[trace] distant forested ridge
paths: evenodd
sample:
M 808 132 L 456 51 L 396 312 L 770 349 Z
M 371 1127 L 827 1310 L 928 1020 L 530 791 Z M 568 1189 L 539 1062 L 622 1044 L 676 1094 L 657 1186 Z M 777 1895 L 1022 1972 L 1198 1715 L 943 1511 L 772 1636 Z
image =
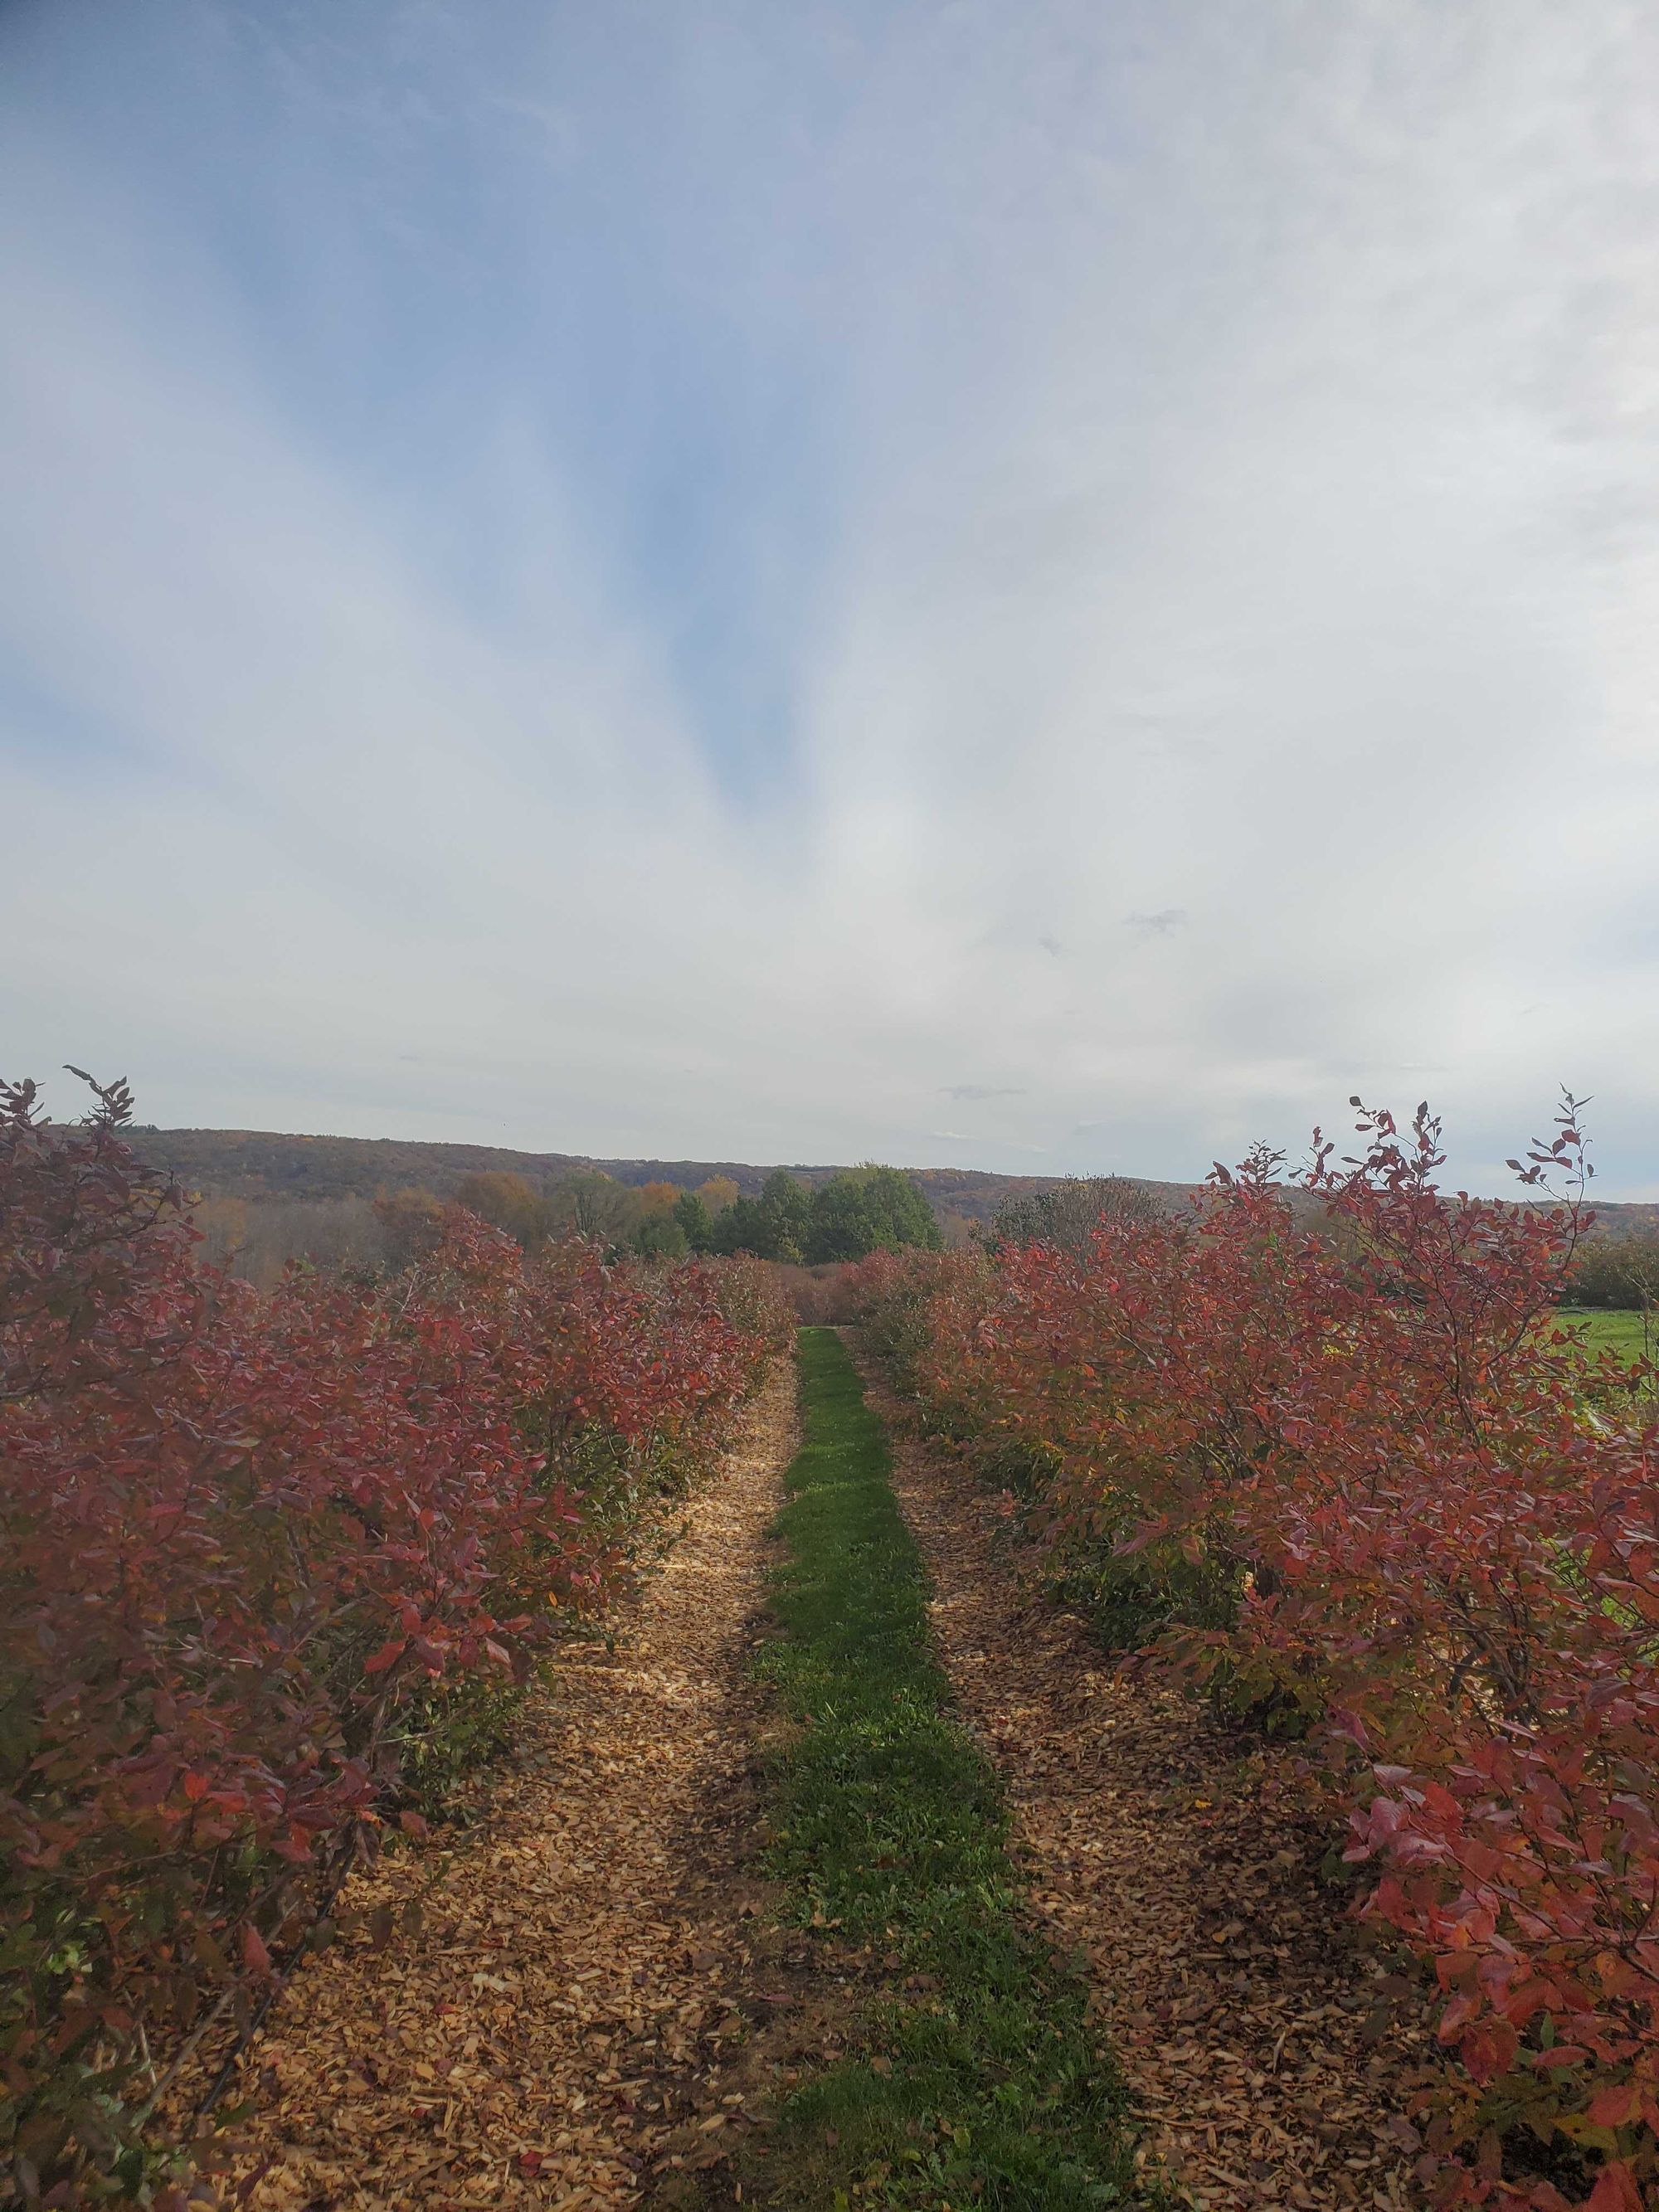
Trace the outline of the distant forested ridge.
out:
M 1018 1190 L 1042 1191 L 1048 1181 L 957 1170 L 805 1164 L 784 1170 L 733 1161 L 613 1159 L 463 1144 L 201 1129 L 138 1127 L 131 1140 L 146 1164 L 170 1174 L 189 1195 L 204 1258 L 268 1287 L 295 1261 L 322 1267 L 404 1266 L 436 1235 L 443 1206 L 458 1203 L 513 1235 L 528 1251 L 573 1231 L 610 1249 L 673 1260 L 691 1253 L 738 1253 L 808 1265 L 856 1259 L 872 1250 L 963 1243 Z
M 758 1200 L 774 1166 L 733 1161 L 627 1159 L 409 1139 L 378 1139 L 214 1129 L 140 1129 L 130 1139 L 142 1158 L 205 1196 L 258 1200 L 281 1198 L 322 1200 L 369 1198 L 401 1188 L 423 1188 L 450 1199 L 467 1177 L 483 1173 L 516 1173 L 536 1185 L 596 1170 L 632 1188 L 666 1182 L 688 1189 L 724 1177 L 735 1183 L 737 1196 Z M 1008 1197 L 1048 1190 L 1062 1179 L 949 1168 L 901 1170 L 933 1207 L 947 1233 L 953 1217 L 965 1222 L 988 1222 Z M 811 1188 L 850 1169 L 854 1164 L 786 1164 L 788 1173 Z M 1188 1185 L 1141 1181 L 1138 1187 L 1176 1202 L 1186 1196 Z
M 687 1189 L 726 1177 L 740 1197 L 758 1200 L 775 1166 L 736 1161 L 620 1158 L 400 1139 L 366 1139 L 240 1130 L 148 1128 L 133 1132 L 129 1141 L 143 1158 L 204 1196 L 242 1199 L 368 1200 L 397 1189 L 422 1188 L 452 1199 L 467 1177 L 493 1171 L 516 1174 L 538 1185 L 596 1170 L 630 1188 L 665 1182 Z M 936 1167 L 900 1170 L 927 1200 L 949 1240 L 952 1224 L 990 1223 L 1006 1200 L 1048 1193 L 1070 1179 L 1057 1176 L 1007 1175 L 971 1169 Z M 1659 1233 L 1659 1204 L 1595 1202 L 1598 1226 L 1610 1236 Z M 1170 1207 L 1183 1203 L 1193 1184 L 1127 1176 L 1121 1181 Z M 811 1188 L 848 1170 L 853 1164 L 787 1164 L 787 1172 Z

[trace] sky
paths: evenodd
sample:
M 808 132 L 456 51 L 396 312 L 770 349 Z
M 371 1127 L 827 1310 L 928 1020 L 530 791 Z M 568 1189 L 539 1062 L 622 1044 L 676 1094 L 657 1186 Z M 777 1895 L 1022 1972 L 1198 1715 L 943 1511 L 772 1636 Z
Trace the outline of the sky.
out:
M 1261 1139 L 1299 1154 L 1314 1123 L 1347 1132 L 1347 1098 L 1444 1113 L 1455 1181 L 1492 1190 L 1566 1086 L 1585 1096 L 1605 1196 L 1659 1197 L 1659 15 L 1644 0 L 0 0 L 0 1067 L 74 1110 L 63 1061 L 131 1078 L 148 1121 L 465 1140 L 597 1154 L 1194 1176 Z

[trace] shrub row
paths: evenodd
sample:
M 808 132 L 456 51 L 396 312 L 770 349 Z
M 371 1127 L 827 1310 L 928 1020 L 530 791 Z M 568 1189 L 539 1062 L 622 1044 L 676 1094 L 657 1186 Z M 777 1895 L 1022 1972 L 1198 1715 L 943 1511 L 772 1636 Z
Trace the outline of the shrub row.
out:
M 1582 1139 L 1570 1101 L 1555 1137 L 1530 1153 L 1529 1182 L 1567 1170 L 1568 1203 L 1549 1211 L 1442 1194 L 1438 1127 L 1422 1108 L 1410 1130 L 1361 1109 L 1359 1155 L 1338 1164 L 1322 1142 L 1306 1182 L 1328 1214 L 1316 1236 L 1297 1226 L 1276 1157 L 1256 1154 L 1178 1220 L 1108 1213 L 1079 1249 L 1044 1241 L 943 1259 L 878 1256 L 861 1269 L 866 1321 L 937 1427 L 958 1438 L 1018 1491 L 1073 1575 L 1087 1572 L 1105 1621 L 1242 1714 L 1294 1736 L 1364 1883 L 1358 1908 L 1413 1948 L 1437 1987 L 1448 2077 L 1423 2110 L 1423 2177 L 1444 2204 L 1632 2209 L 1659 2196 L 1659 1440 L 1616 1366 L 1591 1361 L 1551 1315 L 1580 1231 Z
M 556 1246 L 531 1263 L 510 1238 L 454 1210 L 435 1249 L 403 1275 L 354 1280 L 293 1274 L 269 1297 L 200 1265 L 177 1193 L 137 1162 L 119 1133 L 131 1106 L 123 1086 L 102 1091 L 92 1121 L 70 1129 L 42 1122 L 27 1085 L 0 1088 L 0 2150 L 18 2196 L 58 2204 L 127 2193 L 181 2204 L 190 2161 L 146 2127 L 198 2033 L 248 2021 L 306 1946 L 326 1936 L 332 1897 L 392 1819 L 418 1831 L 409 1771 L 447 1721 L 465 1737 L 467 1699 L 526 1677 L 566 1617 L 599 1604 L 623 1563 L 617 1522 L 641 1487 L 685 1478 L 712 1450 L 787 1323 L 756 1268 L 608 1267 L 585 1244 Z
M 1626 1235 L 1617 1237 L 1598 1235 L 1589 1237 L 1576 1255 L 1567 1285 L 1567 1295 L 1573 1304 L 1595 1308 L 1650 1310 L 1659 1301 L 1659 1237 L 1650 1234 Z

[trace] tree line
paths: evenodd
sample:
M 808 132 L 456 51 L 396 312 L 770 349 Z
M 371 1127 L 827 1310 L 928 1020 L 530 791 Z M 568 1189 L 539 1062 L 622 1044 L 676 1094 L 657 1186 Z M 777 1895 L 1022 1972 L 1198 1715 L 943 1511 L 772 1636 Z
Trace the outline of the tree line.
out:
M 453 1201 L 509 1234 L 528 1252 L 568 1235 L 582 1236 L 612 1251 L 669 1260 L 744 1253 L 766 1260 L 809 1264 L 858 1260 L 878 1250 L 941 1248 L 940 1232 L 928 1201 L 899 1170 L 868 1163 L 838 1173 L 814 1188 L 781 1168 L 769 1175 L 758 1197 L 745 1197 L 730 1176 L 714 1176 L 692 1190 L 660 1180 L 636 1187 L 622 1184 L 599 1170 L 585 1171 L 538 1190 L 521 1174 L 494 1171 L 469 1176 L 457 1187 Z M 392 1194 L 375 1202 L 391 1263 L 405 1264 L 440 1235 L 446 1201 L 418 1188 Z

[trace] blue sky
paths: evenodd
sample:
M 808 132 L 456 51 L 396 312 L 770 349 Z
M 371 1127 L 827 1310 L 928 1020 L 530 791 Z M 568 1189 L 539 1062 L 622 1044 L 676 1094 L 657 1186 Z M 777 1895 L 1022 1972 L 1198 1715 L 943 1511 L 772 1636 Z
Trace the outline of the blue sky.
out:
M 1443 1107 L 1468 1181 L 1491 1186 L 1565 1083 L 1589 1093 L 1607 1194 L 1658 1194 L 1659 147 L 1650 125 L 1659 17 L 1614 0 L 1083 4 L 518 4 L 516 0 L 10 0 L 0 22 L 0 1030 L 8 1070 L 127 1073 L 150 1119 L 636 1153 L 1194 1173 L 1261 1136 L 1292 1146 L 1349 1096 Z

